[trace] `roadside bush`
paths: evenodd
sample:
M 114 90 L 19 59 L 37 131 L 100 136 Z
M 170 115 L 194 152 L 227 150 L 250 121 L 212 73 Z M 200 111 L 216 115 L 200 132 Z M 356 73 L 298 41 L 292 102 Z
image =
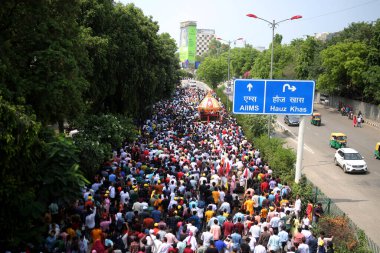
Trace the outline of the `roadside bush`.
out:
M 262 158 L 267 161 L 271 168 L 275 171 L 276 175 L 278 175 L 284 180 L 289 181 L 293 181 L 295 173 L 294 166 L 296 159 L 295 153 L 292 149 L 284 147 L 284 140 L 277 138 L 268 138 L 268 136 L 263 135 L 257 138 L 254 138 L 255 147 L 259 148 Z
M 358 230 L 356 235 L 354 230 L 350 225 L 350 220 L 345 216 L 325 216 L 320 219 L 317 226 L 312 229 L 318 236 L 320 231 L 324 231 L 327 237 L 331 237 L 333 234 L 334 238 L 333 241 L 335 245 L 335 252 L 346 252 L 367 253 L 372 252 L 366 247 L 367 243 L 364 232 L 362 230 Z

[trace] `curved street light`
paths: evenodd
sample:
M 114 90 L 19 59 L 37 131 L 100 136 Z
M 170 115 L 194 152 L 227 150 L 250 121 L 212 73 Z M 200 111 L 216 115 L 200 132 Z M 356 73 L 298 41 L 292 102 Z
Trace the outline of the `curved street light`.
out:
M 272 22 L 258 16 L 254 14 L 249 13 L 251 14 L 246 14 L 247 17 L 263 20 L 265 22 L 266 22 L 271 25 L 272 31 L 272 39 L 271 54 L 271 58 L 270 75 L 270 79 L 273 79 L 273 63 L 274 45 L 274 31 L 276 27 L 278 24 L 286 21 L 291 20 L 301 19 L 303 17 L 300 15 L 296 15 L 291 17 L 277 22 L 274 19 Z
M 273 79 L 273 66 L 274 44 L 274 31 L 276 27 L 278 24 L 286 21 L 291 20 L 301 19 L 303 17 L 300 15 L 296 15 L 291 17 L 277 22 L 274 20 L 271 22 L 267 20 L 257 16 L 257 15 L 251 13 L 246 15 L 248 17 L 262 20 L 268 23 L 272 29 L 272 39 L 271 52 L 270 79 Z M 303 135 L 303 131 L 300 130 L 299 134 L 299 138 L 302 139 L 298 141 L 297 157 L 296 172 L 296 180 L 295 178 L 296 183 L 298 183 L 301 175 L 301 169 L 300 171 L 302 160 L 302 153 L 300 145 L 303 145 Z M 271 120 L 271 115 L 269 115 L 268 120 L 268 138 L 270 138 Z M 304 125 L 304 119 L 302 119 L 300 129 L 302 129 L 302 125 Z
M 296 15 L 291 17 L 277 22 L 274 19 L 272 22 L 265 19 L 257 16 L 257 15 L 250 13 L 245 15 L 248 17 L 263 20 L 263 21 L 268 23 L 272 29 L 272 38 L 271 53 L 270 72 L 270 79 L 273 79 L 273 64 L 274 46 L 274 31 L 277 25 L 280 23 L 290 20 L 294 20 L 302 18 L 302 16 L 300 15 Z M 270 129 L 271 115 L 269 115 L 268 120 L 268 136 L 270 139 Z
M 228 106 L 229 94 L 229 90 L 231 85 L 230 84 L 230 53 L 231 43 L 237 44 L 236 43 L 237 41 L 242 40 L 244 39 L 242 38 L 238 38 L 234 40 L 225 40 L 219 37 L 218 37 L 215 39 L 228 43 L 228 74 L 228 80 L 227 85 L 228 89 L 227 98 L 227 112 L 228 110 Z

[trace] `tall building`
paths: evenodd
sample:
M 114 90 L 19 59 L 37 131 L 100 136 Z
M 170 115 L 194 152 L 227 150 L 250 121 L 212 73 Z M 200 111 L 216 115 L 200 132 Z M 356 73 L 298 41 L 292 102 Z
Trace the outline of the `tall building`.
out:
M 196 21 L 186 21 L 180 23 L 180 33 L 179 52 L 180 60 L 186 67 L 189 63 L 191 64 L 195 64 L 195 57 L 201 55 L 208 50 L 209 42 L 210 44 L 211 39 L 215 37 L 215 29 L 197 29 L 197 25 Z
M 323 32 L 319 33 L 315 33 L 315 39 L 325 42 L 327 40 L 328 36 L 330 33 L 326 32 Z
M 195 63 L 195 59 L 197 46 L 196 47 L 197 35 L 196 22 L 194 21 L 186 21 L 180 23 L 180 30 L 181 28 L 180 37 L 179 49 L 180 61 L 183 63 Z
M 197 32 L 197 49 L 196 54 L 197 56 L 201 56 L 204 52 L 208 51 L 209 44 L 211 40 L 215 37 L 215 30 L 213 29 L 198 29 Z

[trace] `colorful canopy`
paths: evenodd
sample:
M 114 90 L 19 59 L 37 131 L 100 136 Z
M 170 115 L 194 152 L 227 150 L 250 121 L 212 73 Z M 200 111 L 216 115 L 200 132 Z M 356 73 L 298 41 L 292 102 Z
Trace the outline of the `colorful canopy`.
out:
M 218 101 L 218 100 L 214 98 L 211 94 L 211 92 L 209 92 L 206 96 L 200 103 L 198 107 L 198 111 L 203 112 L 213 112 L 215 113 L 220 111 L 221 110 L 221 106 Z

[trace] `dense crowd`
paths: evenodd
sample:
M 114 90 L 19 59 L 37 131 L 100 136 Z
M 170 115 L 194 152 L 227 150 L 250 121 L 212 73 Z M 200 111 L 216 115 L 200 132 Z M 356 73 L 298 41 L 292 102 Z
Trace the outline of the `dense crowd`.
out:
M 200 122 L 197 107 L 206 92 L 197 88 L 178 88 L 172 100 L 161 101 L 154 106 L 152 117 L 143 124 L 139 137 L 134 143 L 125 143 L 120 149 L 113 151 L 113 159 L 103 167 L 95 177 L 93 184 L 83 191 L 83 197 L 69 208 L 63 209 L 53 202 L 49 207 L 49 230 L 44 243 L 46 252 L 78 252 L 183 253 L 224 253 L 305 252 L 333 252 L 332 238 L 327 238 L 324 234 L 314 235 L 309 229 L 323 213 L 323 206 L 308 203 L 306 210 L 302 210 L 302 201 L 299 196 L 295 196 L 287 183 L 282 181 L 265 161 L 261 158 L 259 150 L 245 138 L 243 131 L 234 118 L 223 111 L 221 121 Z

